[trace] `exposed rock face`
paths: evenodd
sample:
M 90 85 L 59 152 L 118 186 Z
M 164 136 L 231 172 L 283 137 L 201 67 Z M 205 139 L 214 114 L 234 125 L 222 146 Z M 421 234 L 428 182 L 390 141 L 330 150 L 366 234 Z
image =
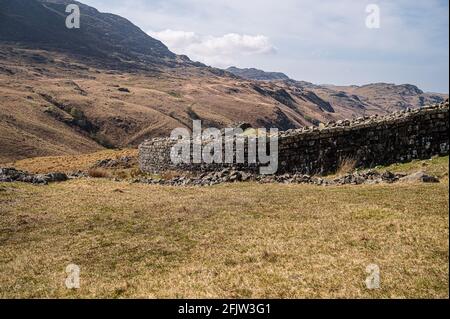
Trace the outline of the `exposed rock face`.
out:
M 303 94 L 303 95 L 307 100 L 312 102 L 319 106 L 323 111 L 328 111 L 326 112 L 334 113 L 335 111 L 329 102 L 327 102 L 317 96 L 315 93 L 309 91 Z
M 248 123 L 244 122 L 240 122 L 234 125 L 234 127 L 238 129 L 242 129 L 244 131 L 248 129 L 251 129 L 252 127 L 252 125 Z
M 66 181 L 69 177 L 65 174 L 61 173 L 39 174 L 32 174 L 14 169 L 15 168 L 0 168 L 0 182 L 22 182 L 36 184 L 41 184 L 45 185 L 52 182 L 59 182 Z
M 352 159 L 355 163 L 355 167 L 373 167 L 377 165 L 386 165 L 399 162 L 405 162 L 415 159 L 426 159 L 436 155 L 449 155 L 449 106 L 448 101 L 442 104 L 420 109 L 394 113 L 385 117 L 374 116 L 343 121 L 331 122 L 320 127 L 312 127 L 288 131 L 279 133 L 279 150 L 278 154 L 279 168 L 278 173 L 325 174 L 335 172 L 343 160 Z M 183 169 L 193 171 L 216 171 L 221 170 L 225 167 L 233 167 L 239 170 L 253 172 L 262 165 L 258 162 L 254 164 L 223 164 L 219 163 L 207 164 L 191 164 L 173 165 L 170 156 L 171 148 L 177 141 L 164 138 L 160 138 L 146 141 L 139 146 L 139 161 L 142 171 L 153 172 L 168 169 Z M 249 137 L 244 137 L 247 145 Z M 245 152 L 247 159 L 248 147 Z
M 278 72 L 267 72 L 253 68 L 242 69 L 234 67 L 231 67 L 226 70 L 227 71 L 237 76 L 241 77 L 245 79 L 252 80 L 272 81 L 279 80 L 289 80 L 288 76 L 282 73 Z

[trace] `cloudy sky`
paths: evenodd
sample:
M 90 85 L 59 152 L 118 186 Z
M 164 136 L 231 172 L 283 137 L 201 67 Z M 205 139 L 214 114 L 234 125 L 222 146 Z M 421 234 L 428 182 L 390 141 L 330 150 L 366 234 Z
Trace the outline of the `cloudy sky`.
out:
M 428 0 L 424 1 L 394 0 L 219 0 L 81 0 L 81 2 L 91 5 L 103 12 L 110 12 L 126 17 L 150 35 L 161 40 L 175 53 L 188 55 L 191 59 L 222 68 L 230 66 L 259 68 L 269 71 L 281 71 L 295 79 L 321 84 L 335 84 L 342 85 L 380 82 L 416 84 L 425 91 L 448 93 L 449 81 L 449 0 Z M 380 10 L 380 28 L 368 28 L 365 23 L 369 15 L 366 11 L 368 4 L 377 4 Z

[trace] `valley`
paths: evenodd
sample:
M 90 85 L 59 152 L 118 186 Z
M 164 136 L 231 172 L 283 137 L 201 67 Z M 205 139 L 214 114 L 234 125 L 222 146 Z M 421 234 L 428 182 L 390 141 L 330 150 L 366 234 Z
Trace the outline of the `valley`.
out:
M 411 298 L 449 298 L 449 191 L 448 94 L 422 91 L 417 85 L 404 83 L 358 83 L 354 85 L 317 84 L 278 72 L 253 68 L 213 67 L 173 52 L 166 45 L 125 18 L 79 3 L 81 28 L 66 28 L 67 6 L 72 0 L 0 0 L 0 298 L 162 298 L 293 298 Z M 263 127 L 280 129 L 274 152 L 280 150 L 280 169 L 267 175 L 241 170 L 232 162 L 237 151 L 230 152 L 230 167 L 211 166 L 209 172 L 203 160 L 198 167 L 172 167 L 170 134 L 176 127 L 192 133 L 194 121 L 201 121 L 201 128 L 244 127 L 243 137 L 256 137 Z M 347 34 L 331 37 L 339 43 L 327 43 L 327 34 L 351 22 L 340 18 L 337 7 L 320 4 L 321 10 L 313 11 L 316 1 L 308 1 L 307 8 L 316 13 L 314 29 L 322 29 L 319 41 L 312 39 L 309 49 L 319 52 L 311 43 L 335 46 L 335 56 L 349 55 L 351 65 L 361 53 Z M 266 36 L 235 35 L 222 37 L 180 31 L 182 35 L 190 35 L 195 48 L 207 45 L 238 54 L 243 43 L 224 45 L 222 40 L 245 41 L 244 53 L 276 51 Z M 448 51 L 426 47 L 429 54 L 412 49 L 415 60 L 400 61 L 401 51 L 370 52 L 367 62 L 401 63 L 405 72 L 422 70 L 416 62 L 427 63 L 422 74 L 433 69 L 426 57 L 448 57 Z M 270 33 L 280 33 L 277 38 L 297 67 L 306 40 L 274 25 Z M 326 57 L 311 69 L 329 78 Z M 189 1 L 182 14 L 182 25 L 200 1 Z M 179 5 L 164 7 L 161 1 L 150 1 L 170 17 Z M 70 269 L 79 269 L 78 285 L 67 286 Z M 226 17 L 243 11 L 235 2 L 227 2 Z M 279 3 L 267 16 L 254 14 L 246 23 L 278 15 Z M 374 268 L 382 280 L 376 288 L 367 283 Z M 169 17 L 155 29 L 180 27 Z M 436 88 L 436 81 L 420 81 L 418 76 L 404 78 Z M 443 41 L 441 34 L 419 38 Z M 327 31 L 324 14 L 334 18 Z M 401 44 L 408 48 L 412 38 L 402 37 Z M 386 79 L 396 79 L 393 71 L 387 70 Z M 245 35 L 249 29 L 232 25 Z M 386 48 L 396 43 L 382 40 Z M 279 60 L 277 65 L 288 65 L 289 61 Z M 262 49 L 252 41 L 263 41 Z M 434 32 L 441 27 L 432 22 Z M 445 74 L 437 77 L 442 85 Z
M 192 61 L 188 57 L 174 54 L 162 43 L 152 38 L 124 18 L 100 12 L 91 7 L 80 4 L 83 28 L 70 30 L 63 27 L 67 0 L 20 0 L 14 1 L 0 0 L 0 29 L 0 163 L 31 157 L 83 154 L 109 148 L 135 147 L 148 138 L 166 136 L 175 128 L 192 128 L 192 120 L 202 120 L 203 126 L 222 128 L 238 122 L 246 122 L 257 128 L 293 129 L 332 121 L 393 112 L 443 102 L 448 96 L 444 94 L 426 93 L 411 85 L 378 84 L 344 87 L 320 85 L 294 80 L 280 73 L 269 73 L 255 69 L 217 69 Z

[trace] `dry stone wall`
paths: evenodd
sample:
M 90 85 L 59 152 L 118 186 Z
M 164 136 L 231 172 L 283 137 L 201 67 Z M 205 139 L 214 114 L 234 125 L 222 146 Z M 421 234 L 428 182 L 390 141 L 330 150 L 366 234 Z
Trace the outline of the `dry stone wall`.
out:
M 399 162 L 406 162 L 415 159 L 426 159 L 436 155 L 449 155 L 449 102 L 423 108 L 394 113 L 383 117 L 374 116 L 342 121 L 332 122 L 316 127 L 309 127 L 279 133 L 278 173 L 326 174 L 335 172 L 344 161 L 353 162 L 356 167 L 364 167 L 369 168 L 379 165 L 386 165 Z M 222 169 L 230 166 L 240 170 L 254 172 L 260 166 L 258 162 L 254 164 L 188 164 L 176 165 L 172 164 L 170 156 L 171 148 L 178 141 L 162 138 L 145 141 L 139 146 L 139 162 L 142 170 L 148 172 L 157 172 L 170 169 L 196 171 L 213 171 Z

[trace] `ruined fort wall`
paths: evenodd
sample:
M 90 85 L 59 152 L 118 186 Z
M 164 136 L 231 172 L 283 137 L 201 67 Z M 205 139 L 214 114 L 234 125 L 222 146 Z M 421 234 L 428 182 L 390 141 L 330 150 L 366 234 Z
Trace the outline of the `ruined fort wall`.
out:
M 449 103 L 442 104 L 420 109 L 394 113 L 384 117 L 378 117 L 374 116 L 350 121 L 340 121 L 317 127 L 312 127 L 279 133 L 279 173 L 292 172 L 299 172 L 305 174 L 323 174 L 335 172 L 341 163 L 346 160 L 354 161 L 357 167 L 371 167 L 399 162 L 406 162 L 415 159 L 426 159 L 436 155 L 449 155 Z M 156 139 L 147 141 L 140 145 L 139 152 L 139 159 L 142 171 L 155 172 L 168 169 L 201 170 L 208 171 L 222 169 L 226 166 L 234 166 L 241 170 L 255 171 L 260 164 L 242 164 L 238 165 L 222 164 L 194 164 L 172 165 L 170 157 L 171 147 L 177 142 L 169 139 Z

